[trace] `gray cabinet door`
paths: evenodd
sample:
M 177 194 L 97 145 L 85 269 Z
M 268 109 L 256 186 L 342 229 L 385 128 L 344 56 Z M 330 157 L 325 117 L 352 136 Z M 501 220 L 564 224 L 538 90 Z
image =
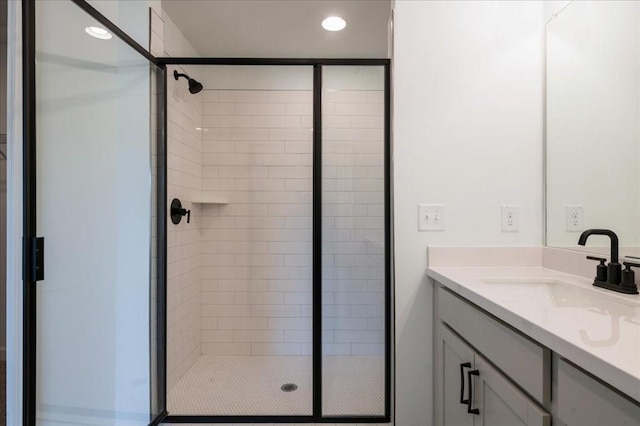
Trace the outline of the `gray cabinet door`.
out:
M 548 426 L 552 423 L 550 415 L 540 408 L 522 392 L 514 386 L 485 360 L 480 356 L 475 354 L 475 367 L 478 372 L 478 376 L 474 376 L 471 384 L 473 388 L 473 408 L 477 408 L 479 412 L 475 417 L 475 426 Z
M 437 335 L 436 374 L 436 426 L 473 426 L 473 415 L 467 413 L 467 405 L 460 403 L 461 393 L 464 385 L 464 398 L 467 398 L 468 392 L 467 372 L 473 367 L 474 354 L 472 350 L 462 341 L 443 325 L 439 324 Z M 463 373 L 461 377 L 461 367 L 466 363 L 470 367 L 463 367 Z
M 561 359 L 554 366 L 555 379 L 557 386 L 556 396 L 557 404 L 557 415 L 562 422 L 569 426 L 640 426 L 640 404 L 617 393 Z

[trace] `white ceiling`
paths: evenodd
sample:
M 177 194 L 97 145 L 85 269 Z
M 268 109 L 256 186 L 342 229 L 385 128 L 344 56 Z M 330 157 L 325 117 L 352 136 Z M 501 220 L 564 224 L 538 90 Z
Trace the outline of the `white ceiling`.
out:
M 391 6 L 389 0 L 187 0 L 162 0 L 162 8 L 192 44 L 201 56 L 214 57 L 249 57 L 362 58 L 388 58 L 388 32 Z M 325 17 L 334 15 L 341 16 L 347 21 L 347 28 L 338 32 L 327 32 L 321 26 L 321 22 Z

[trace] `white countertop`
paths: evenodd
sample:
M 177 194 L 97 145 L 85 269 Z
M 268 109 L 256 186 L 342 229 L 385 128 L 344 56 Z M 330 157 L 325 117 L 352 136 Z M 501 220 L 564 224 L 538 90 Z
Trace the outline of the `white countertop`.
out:
M 540 267 L 430 267 L 427 272 L 428 276 L 473 303 L 575 364 L 640 402 L 640 295 L 625 295 L 593 287 L 592 280 Z

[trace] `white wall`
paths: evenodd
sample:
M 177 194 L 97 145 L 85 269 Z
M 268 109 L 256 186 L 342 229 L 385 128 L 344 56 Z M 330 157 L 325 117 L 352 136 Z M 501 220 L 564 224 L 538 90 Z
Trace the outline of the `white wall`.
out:
M 552 19 L 555 15 L 562 11 L 566 6 L 573 2 L 573 0 L 544 0 L 543 3 L 543 18 L 545 23 Z
M 171 19 L 163 10 L 161 14 L 161 18 L 163 23 L 163 49 L 166 56 L 179 57 L 196 57 L 201 56 L 189 41 Z
M 432 292 L 425 277 L 427 245 L 541 245 L 542 239 L 542 141 L 543 11 L 541 2 L 495 2 L 396 1 L 394 29 L 394 184 L 396 327 L 396 424 L 400 426 L 423 426 L 430 423 L 433 415 L 432 396 Z M 442 232 L 417 232 L 417 203 L 442 203 L 446 205 L 446 230 Z M 520 204 L 520 233 L 504 233 L 500 232 L 500 205 Z

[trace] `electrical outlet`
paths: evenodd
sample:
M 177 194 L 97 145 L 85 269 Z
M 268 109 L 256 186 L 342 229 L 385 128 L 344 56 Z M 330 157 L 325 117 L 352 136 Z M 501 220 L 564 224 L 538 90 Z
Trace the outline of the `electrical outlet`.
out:
M 441 204 L 419 204 L 419 231 L 445 231 L 445 206 Z
M 501 212 L 501 228 L 502 232 L 519 232 L 519 205 L 503 205 Z
M 584 229 L 584 210 L 582 205 L 566 205 L 566 232 L 582 232 Z

